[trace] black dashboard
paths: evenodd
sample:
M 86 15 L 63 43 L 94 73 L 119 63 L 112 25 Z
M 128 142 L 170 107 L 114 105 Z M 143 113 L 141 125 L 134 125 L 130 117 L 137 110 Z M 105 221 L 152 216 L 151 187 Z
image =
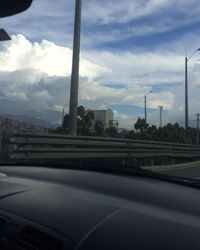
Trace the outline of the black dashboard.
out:
M 105 249 L 124 250 L 129 249 L 133 250 L 154 249 L 200 249 L 200 190 L 190 187 L 147 178 L 80 170 L 58 169 L 39 167 L 13 167 L 0 167 L 0 249 L 45 249 L 49 250 L 72 249 L 84 249 L 99 250 Z

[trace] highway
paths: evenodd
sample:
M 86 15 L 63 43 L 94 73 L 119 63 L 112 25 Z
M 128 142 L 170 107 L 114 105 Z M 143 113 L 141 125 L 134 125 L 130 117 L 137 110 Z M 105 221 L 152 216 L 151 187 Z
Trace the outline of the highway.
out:
M 191 178 L 200 179 L 200 161 L 195 161 L 197 162 L 186 163 L 184 164 L 180 164 L 168 166 L 163 166 L 145 167 L 145 169 L 146 169 L 158 172 L 165 174 L 182 177 L 189 178 Z
M 182 177 L 191 178 L 200 179 L 200 165 L 199 167 L 195 167 L 186 169 L 175 170 L 167 171 L 162 171 L 162 173 L 165 173 L 171 175 Z

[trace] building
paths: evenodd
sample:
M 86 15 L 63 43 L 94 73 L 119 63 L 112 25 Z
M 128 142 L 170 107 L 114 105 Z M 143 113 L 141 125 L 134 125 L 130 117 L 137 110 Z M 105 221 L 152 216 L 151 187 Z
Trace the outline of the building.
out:
M 115 123 L 116 124 L 118 124 L 114 119 L 114 114 L 112 110 L 110 109 L 106 109 L 108 110 L 91 110 L 93 111 L 95 116 L 95 120 L 98 121 L 98 120 L 102 122 L 104 126 L 105 129 L 111 127 L 116 127 Z

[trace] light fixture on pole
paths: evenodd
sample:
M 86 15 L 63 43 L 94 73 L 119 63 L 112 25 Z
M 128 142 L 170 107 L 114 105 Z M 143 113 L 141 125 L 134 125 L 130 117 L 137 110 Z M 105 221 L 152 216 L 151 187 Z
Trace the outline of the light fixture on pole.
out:
M 200 48 L 197 49 L 193 52 L 189 58 L 186 55 L 185 60 L 185 129 L 189 128 L 188 127 L 188 62 L 197 51 L 200 51 Z
M 76 0 L 75 11 L 74 35 L 73 48 L 72 70 L 71 81 L 70 95 L 69 114 L 69 132 L 68 130 L 69 135 L 74 136 L 76 135 L 77 131 L 77 117 L 78 97 L 79 76 L 79 65 L 80 47 L 80 43 L 81 23 L 81 0 Z

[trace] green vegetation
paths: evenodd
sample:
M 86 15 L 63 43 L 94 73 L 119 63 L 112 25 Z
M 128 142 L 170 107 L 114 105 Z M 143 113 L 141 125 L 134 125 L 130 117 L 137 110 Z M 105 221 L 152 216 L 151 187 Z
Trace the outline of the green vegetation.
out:
M 95 114 L 91 111 L 87 111 L 83 106 L 79 106 L 77 112 L 77 135 L 88 136 L 111 137 L 125 138 L 129 139 L 150 140 L 167 142 L 182 143 L 196 144 L 197 140 L 197 130 L 190 127 L 186 130 L 177 123 L 173 124 L 170 123 L 163 127 L 158 128 L 154 125 L 150 126 L 145 121 L 145 119 L 139 118 L 134 125 L 134 130 L 128 131 L 125 133 L 118 133 L 117 128 L 113 127 L 108 128 L 104 129 L 104 124 L 100 121 L 95 119 Z M 62 127 L 58 127 L 55 132 L 60 133 L 67 134 L 68 128 L 68 123 L 69 119 L 68 114 L 65 115 Z
M 103 136 L 112 137 L 117 137 L 118 135 L 117 128 L 112 127 L 110 128 L 104 129 L 104 125 L 101 121 L 97 120 L 95 120 L 95 116 L 93 112 L 91 111 L 87 111 L 83 106 L 79 106 L 77 110 L 77 133 L 78 135 L 87 136 L 98 136 L 105 137 Z M 67 113 L 64 117 L 64 121 L 63 122 L 62 127 L 58 127 L 56 130 L 57 133 L 62 133 L 67 134 L 68 128 L 69 116 Z
M 130 131 L 126 136 L 126 138 L 133 139 L 151 140 L 168 142 L 197 144 L 196 143 L 197 139 L 197 130 L 193 128 L 190 127 L 186 130 L 177 123 L 173 124 L 170 123 L 165 126 L 161 128 L 161 127 L 157 128 L 155 125 L 149 126 L 149 124 L 146 124 L 145 120 L 140 118 L 138 118 L 138 119 L 134 126 L 135 130 Z

